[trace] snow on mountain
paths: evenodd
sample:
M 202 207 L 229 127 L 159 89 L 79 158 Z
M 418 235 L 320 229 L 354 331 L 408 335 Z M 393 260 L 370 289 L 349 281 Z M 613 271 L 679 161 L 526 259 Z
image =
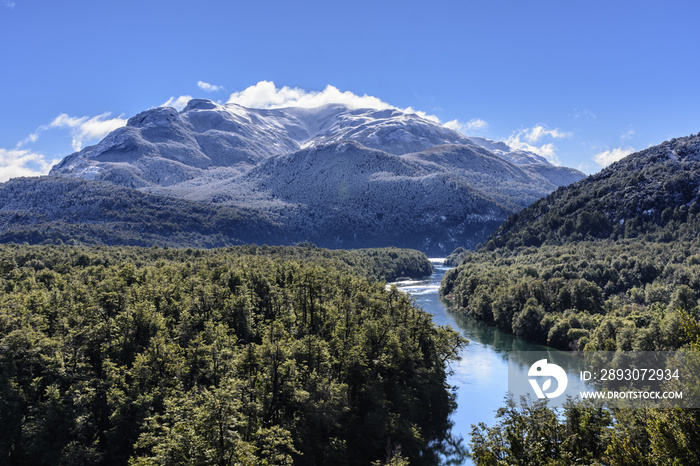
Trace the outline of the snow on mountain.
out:
M 307 240 L 331 247 L 355 247 L 366 245 L 395 244 L 443 253 L 458 245 L 475 246 L 491 228 L 503 222 L 508 215 L 517 211 L 554 190 L 557 186 L 538 174 L 504 160 L 479 146 L 444 145 L 413 153 L 398 155 L 367 147 L 357 142 L 346 140 L 328 144 L 320 144 L 287 154 L 269 157 L 247 172 L 235 178 L 222 179 L 203 184 L 195 180 L 175 186 L 150 189 L 152 193 L 178 196 L 189 200 L 262 210 L 288 231 L 293 231 Z
M 318 243 L 336 247 L 355 247 L 362 245 L 392 244 L 437 252 L 447 252 L 456 244 L 476 245 L 481 239 L 484 225 L 499 225 L 511 211 L 489 195 L 475 188 L 448 169 L 410 157 L 396 155 L 366 147 L 354 141 L 344 141 L 307 148 L 293 153 L 269 158 L 238 179 L 216 189 L 219 196 L 228 196 L 227 205 L 249 206 L 277 214 L 276 218 L 291 231 L 304 232 L 305 238 Z M 259 201 L 266 194 L 265 205 Z M 258 201 L 251 204 L 251 197 Z
M 404 155 L 403 157 L 431 163 L 452 174 L 458 176 L 470 185 L 486 194 L 511 209 L 518 210 L 527 206 L 533 202 L 558 188 L 561 185 L 549 178 L 555 178 L 548 173 L 540 173 L 541 169 L 530 169 L 531 165 L 517 165 L 497 156 L 493 152 L 477 146 L 448 145 L 434 147 L 424 151 Z M 559 167 L 550 166 L 556 174 L 560 172 Z M 532 164 L 538 166 L 542 164 Z
M 147 110 L 130 119 L 125 127 L 117 129 L 96 145 L 70 155 L 52 169 L 51 174 L 107 181 L 131 187 L 169 186 L 205 175 L 217 178 L 239 174 L 248 170 L 267 157 L 294 152 L 303 148 L 349 140 L 356 141 L 367 147 L 379 149 L 396 155 L 417 152 L 441 145 L 481 146 L 498 156 L 515 164 L 548 163 L 544 158 L 525 151 L 513 150 L 504 144 L 480 138 L 469 138 L 426 118 L 394 109 L 353 109 L 340 104 L 331 104 L 315 108 L 252 109 L 235 104 L 220 105 L 204 99 L 192 99 L 181 112 L 165 107 Z
M 515 164 L 521 165 L 530 164 L 540 164 L 551 165 L 547 159 L 533 152 L 527 151 L 520 149 L 515 149 L 500 141 L 495 141 L 480 137 L 468 137 L 472 142 L 490 151 L 498 156 Z
M 426 118 L 394 109 L 354 109 L 337 103 L 314 108 L 251 109 L 235 104 L 220 105 L 204 99 L 194 99 L 180 112 L 168 107 L 147 110 L 129 119 L 127 125 L 112 132 L 98 144 L 68 156 L 51 170 L 51 175 L 75 177 L 108 182 L 153 194 L 171 196 L 197 202 L 255 209 L 277 222 L 283 232 L 280 242 L 313 241 L 322 246 L 349 247 L 391 245 L 413 247 L 437 254 L 451 251 L 458 245 L 473 247 L 509 216 L 570 180 L 584 178 L 581 172 L 552 165 L 534 153 L 513 150 L 504 144 L 479 138 L 469 138 Z

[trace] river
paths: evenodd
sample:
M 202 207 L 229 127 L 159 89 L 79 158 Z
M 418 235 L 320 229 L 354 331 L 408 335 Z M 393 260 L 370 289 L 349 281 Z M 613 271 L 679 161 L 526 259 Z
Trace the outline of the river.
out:
M 452 435 L 456 438 L 462 437 L 464 446 L 468 445 L 473 424 L 484 423 L 489 426 L 494 425 L 496 420 L 496 410 L 503 406 L 508 389 L 508 356 L 515 351 L 544 351 L 550 353 L 558 351 L 548 347 L 530 343 L 480 322 L 470 317 L 456 314 L 448 310 L 444 302 L 439 296 L 439 288 L 442 277 L 449 268 L 443 265 L 445 259 L 431 259 L 435 270 L 431 276 L 424 280 L 397 283 L 398 288 L 410 294 L 418 305 L 433 315 L 434 322 L 440 325 L 449 325 L 469 340 L 469 344 L 460 352 L 461 360 L 453 362 L 451 366 L 453 373 L 448 382 L 456 388 L 458 406 L 452 417 L 453 424 Z M 529 367 L 521 363 L 517 370 L 526 375 Z M 565 368 L 568 373 L 574 373 L 575 367 Z M 461 464 L 467 465 L 472 464 L 469 459 L 465 459 Z

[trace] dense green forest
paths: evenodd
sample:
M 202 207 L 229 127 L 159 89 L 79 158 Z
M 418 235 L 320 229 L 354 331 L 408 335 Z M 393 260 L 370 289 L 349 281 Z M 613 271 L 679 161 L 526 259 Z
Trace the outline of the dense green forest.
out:
M 457 267 L 446 274 L 440 290 L 458 310 L 528 340 L 564 350 L 593 351 L 678 350 L 696 353 L 700 350 L 700 170 L 700 134 L 670 141 L 632 155 L 586 179 L 560 189 L 507 220 L 477 251 L 457 250 L 448 258 Z M 700 411 L 691 409 L 620 409 L 612 406 L 570 402 L 559 412 L 544 403 L 507 399 L 495 426 L 474 425 L 470 446 L 476 465 L 558 465 L 581 464 L 628 465 L 700 465 Z
M 634 409 L 614 409 L 588 401 L 584 402 L 567 402 L 562 410 L 553 409 L 543 401 L 522 400 L 518 403 L 509 398 L 498 413 L 498 423 L 490 427 L 482 423 L 473 427 L 470 445 L 474 464 L 481 466 L 496 466 L 507 465 L 524 466 L 539 465 L 566 466 L 574 464 L 636 466 L 683 466 L 700 464 L 700 410 L 667 408 L 661 409 L 638 408 Z
M 441 289 L 459 310 L 525 339 L 565 350 L 614 351 L 700 350 L 700 241 L 658 243 L 637 239 L 569 243 L 561 246 L 547 246 L 461 253 L 462 265 L 446 274 Z M 470 448 L 475 465 L 558 465 L 583 464 L 610 465 L 681 465 L 700 464 L 700 409 L 625 409 L 583 402 L 568 402 L 561 411 L 550 408 L 546 402 L 507 399 L 504 407 L 499 410 L 497 424 L 489 426 L 482 423 L 473 427 Z M 692 390 L 698 391 L 699 386 L 687 386 Z
M 656 243 L 637 240 L 568 243 L 561 246 L 547 246 L 466 253 L 462 265 L 446 274 L 442 289 L 460 310 L 526 339 L 566 350 L 604 351 L 627 350 L 679 350 L 696 352 L 700 350 L 699 296 L 700 284 L 700 241 Z M 560 411 L 551 408 L 545 402 L 507 399 L 504 407 L 499 410 L 497 424 L 489 426 L 482 423 L 473 427 L 470 444 L 473 461 L 478 465 L 558 465 L 583 464 L 612 465 L 681 465 L 700 464 L 700 409 L 624 409 L 585 402 L 570 402 Z M 684 387 L 697 391 L 699 386 Z
M 276 248 L 250 246 L 215 250 L 199 250 L 7 245 L 0 247 L 0 461 L 4 464 L 239 464 L 243 465 L 398 464 L 430 464 L 449 428 L 448 414 L 454 409 L 454 396 L 446 384 L 447 366 L 465 342 L 454 330 L 433 325 L 430 315 L 417 308 L 407 295 L 376 280 L 430 273 L 430 264 L 422 253 L 392 249 L 349 251 L 329 251 L 312 247 Z
M 223 205 L 216 206 L 164 196 L 154 195 L 104 182 L 46 176 L 42 177 L 16 178 L 0 184 L 0 243 L 111 245 L 144 246 L 195 247 L 208 248 L 229 246 L 255 242 L 271 244 L 285 242 L 279 231 L 279 225 L 267 216 L 254 209 L 241 209 Z
M 462 265 L 446 273 L 440 290 L 457 309 L 525 339 L 565 350 L 674 350 L 689 342 L 678 329 L 689 322 L 697 322 L 700 284 L 700 241 L 659 243 L 637 240 L 609 241 L 571 243 L 564 245 L 472 252 L 462 257 Z

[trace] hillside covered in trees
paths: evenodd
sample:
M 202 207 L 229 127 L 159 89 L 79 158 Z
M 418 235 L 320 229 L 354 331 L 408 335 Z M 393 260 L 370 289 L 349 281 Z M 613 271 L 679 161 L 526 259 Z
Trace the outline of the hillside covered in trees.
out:
M 574 241 L 605 239 L 641 238 L 654 241 L 690 240 L 696 238 L 700 222 L 700 134 L 671 140 L 631 155 L 596 174 L 571 185 L 561 188 L 511 217 L 491 235 L 481 247 L 493 250 L 502 247 L 511 249 L 524 246 L 556 245 Z
M 676 329 L 682 313 L 689 320 L 697 313 L 700 284 L 700 201 L 700 134 L 670 141 L 629 156 L 593 176 L 557 191 L 510 218 L 474 253 L 459 248 L 449 258 L 451 263 L 460 265 L 445 276 L 441 290 L 459 309 L 516 335 L 563 349 L 583 349 L 590 343 L 590 349 L 674 349 L 681 346 Z
M 446 274 L 440 290 L 458 310 L 528 340 L 564 350 L 595 351 L 644 351 L 679 350 L 697 353 L 700 346 L 700 188 L 700 135 L 673 140 L 631 155 L 589 178 L 558 190 L 507 220 L 477 251 L 456 250 L 449 259 L 459 266 Z M 654 465 L 699 464 L 700 419 L 695 409 L 648 409 L 620 410 L 599 405 L 570 403 L 559 413 L 544 404 L 507 400 L 495 426 L 478 425 L 473 429 L 471 446 L 476 464 L 569 464 Z
M 657 243 L 640 240 L 582 242 L 563 245 L 472 252 L 465 255 L 460 266 L 447 272 L 440 290 L 458 310 L 528 340 L 564 350 L 674 350 L 686 343 L 681 328 L 687 320 L 695 321 L 700 311 L 698 304 L 700 285 L 700 241 Z
M 148 194 L 109 183 L 57 177 L 15 178 L 0 185 L 0 243 L 59 244 L 192 247 L 220 247 L 251 243 L 276 244 L 284 240 L 279 234 L 279 225 L 255 209 L 243 209 L 227 206 L 215 206 L 164 196 Z
M 455 398 L 446 384 L 447 366 L 465 342 L 454 330 L 433 325 L 430 315 L 417 308 L 407 296 L 375 279 L 418 276 L 431 268 L 421 253 L 395 250 L 330 251 L 309 247 L 290 248 L 244 247 L 215 250 L 192 250 L 4 245 L 0 249 L 0 459 L 3 464 L 276 464 L 366 464 L 407 459 L 413 464 L 430 464 L 437 443 L 446 437 Z

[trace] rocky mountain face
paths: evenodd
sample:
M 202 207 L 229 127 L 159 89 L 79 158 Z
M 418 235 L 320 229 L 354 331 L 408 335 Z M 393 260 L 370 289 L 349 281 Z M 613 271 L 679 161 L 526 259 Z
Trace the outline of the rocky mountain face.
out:
M 486 244 L 488 248 L 528 246 L 538 246 L 544 244 L 561 244 L 582 240 L 634 238 L 644 236 L 656 241 L 695 240 L 700 223 L 700 134 L 674 139 L 630 155 L 582 181 L 561 188 L 510 218 L 491 236 Z
M 194 99 L 180 112 L 168 107 L 156 108 L 143 112 L 128 120 L 127 125 L 114 131 L 98 144 L 67 157 L 52 170 L 51 175 L 103 180 L 130 187 L 169 186 L 199 177 L 230 177 L 251 168 L 263 159 L 277 155 L 290 153 L 304 148 L 347 140 L 356 141 L 367 147 L 379 149 L 394 154 L 418 151 L 442 144 L 472 144 L 469 139 L 449 129 L 413 114 L 407 114 L 394 110 L 353 109 L 340 105 L 327 105 L 319 108 L 249 109 L 233 104 L 222 106 L 206 100 Z
M 335 104 L 312 108 L 252 109 L 233 104 L 219 105 L 208 100 L 194 99 L 181 111 L 166 107 L 148 110 L 129 119 L 127 125 L 114 131 L 97 144 L 70 155 L 54 167 L 49 175 L 104 182 L 137 190 L 147 195 L 173 197 L 196 203 L 255 211 L 257 216 L 273 223 L 279 235 L 265 239 L 273 243 L 312 241 L 327 247 L 354 247 L 392 245 L 417 248 L 433 254 L 443 254 L 459 246 L 474 247 L 510 215 L 557 188 L 585 177 L 580 171 L 551 165 L 543 157 L 482 138 L 469 138 L 428 119 L 393 109 L 355 109 Z

